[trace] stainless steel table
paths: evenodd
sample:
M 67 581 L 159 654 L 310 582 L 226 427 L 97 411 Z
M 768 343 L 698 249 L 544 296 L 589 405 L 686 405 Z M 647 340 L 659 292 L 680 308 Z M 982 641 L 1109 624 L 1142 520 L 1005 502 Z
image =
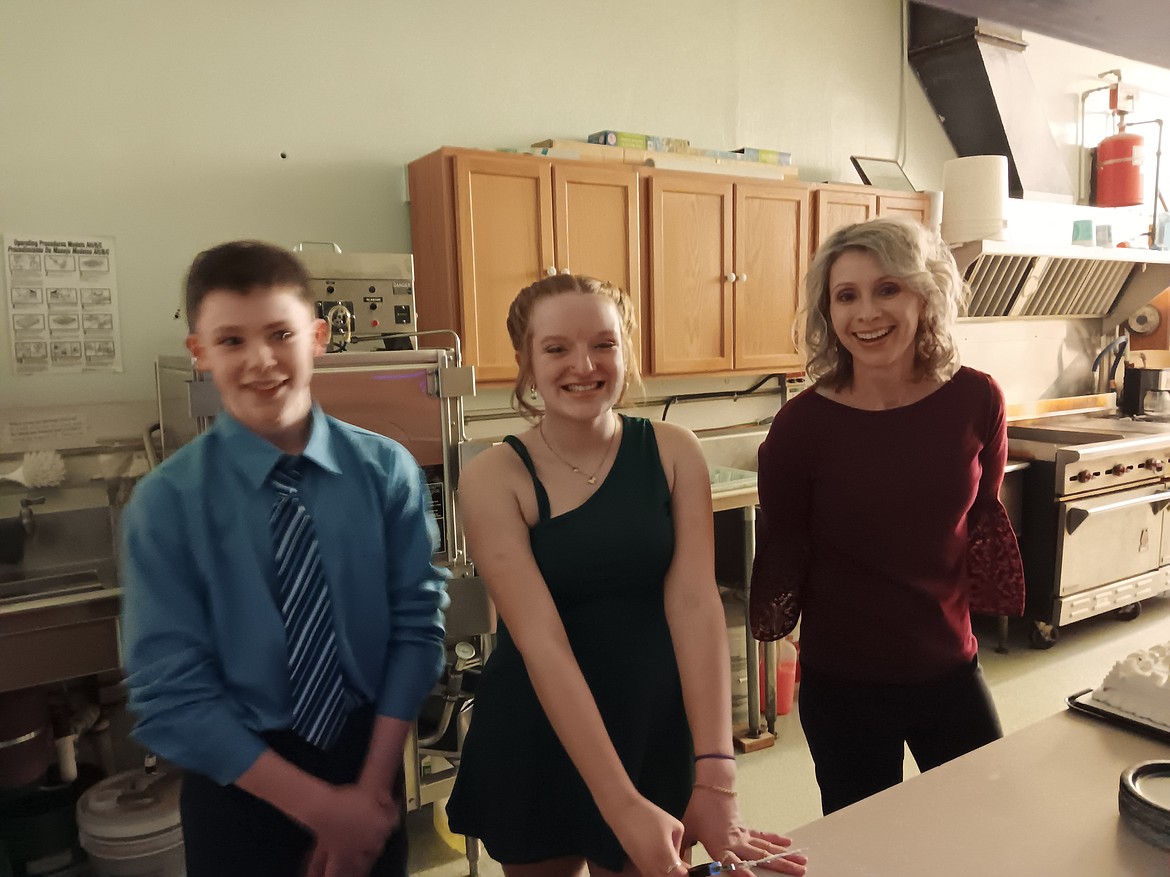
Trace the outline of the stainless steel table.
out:
M 758 644 L 752 634 L 748 614 L 750 602 L 750 583 L 756 543 L 756 510 L 759 500 L 755 485 L 736 489 L 712 491 L 713 512 L 740 509 L 742 514 L 743 538 L 743 568 L 745 599 L 745 616 L 744 631 L 746 650 L 748 734 L 737 739 L 736 744 L 743 752 L 773 746 L 777 711 L 776 696 L 776 643 L 764 642 L 764 715 L 767 731 L 760 728 L 760 693 Z
M 1170 745 L 1065 710 L 956 760 L 791 832 L 795 847 L 807 849 L 810 874 L 838 877 L 987 877 L 1152 877 L 1170 874 L 1170 855 L 1136 837 L 1121 820 L 1118 809 L 1118 778 L 1125 768 L 1140 761 L 1170 758 Z M 784 777 L 777 777 L 777 794 L 782 794 Z

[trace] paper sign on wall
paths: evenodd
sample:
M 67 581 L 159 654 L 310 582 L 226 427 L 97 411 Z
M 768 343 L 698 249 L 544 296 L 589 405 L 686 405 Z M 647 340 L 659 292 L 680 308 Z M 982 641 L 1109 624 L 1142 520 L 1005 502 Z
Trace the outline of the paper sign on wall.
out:
M 113 237 L 73 236 L 52 239 L 21 235 L 5 235 L 4 243 L 9 351 L 16 375 L 122 371 L 121 342 L 117 303 L 117 287 Z

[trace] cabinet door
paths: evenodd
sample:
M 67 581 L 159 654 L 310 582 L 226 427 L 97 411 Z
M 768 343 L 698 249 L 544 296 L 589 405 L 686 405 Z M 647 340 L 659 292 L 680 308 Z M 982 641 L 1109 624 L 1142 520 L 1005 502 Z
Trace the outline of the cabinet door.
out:
M 735 186 L 735 265 L 737 273 L 734 296 L 735 314 L 735 369 L 765 370 L 803 367 L 803 361 L 797 351 L 792 334 L 809 248 L 809 197 L 807 189 L 744 185 Z
M 619 286 L 629 294 L 641 326 L 641 254 L 637 172 L 625 167 L 605 168 L 574 167 L 570 165 L 553 167 L 556 258 L 556 266 L 560 272 L 592 276 Z M 635 350 L 640 348 L 639 338 L 635 338 Z
M 876 213 L 876 196 L 870 193 L 837 191 L 826 189 L 816 190 L 816 217 L 817 231 L 813 247 L 817 247 L 835 230 L 849 224 L 865 221 L 874 217 Z
M 930 199 L 928 195 L 920 194 L 908 194 L 904 195 L 890 194 L 879 194 L 877 198 L 877 216 L 903 215 L 913 219 L 925 226 L 928 224 L 930 215 Z
M 651 279 L 650 286 L 652 349 L 652 374 L 691 373 L 730 370 L 733 366 L 732 333 L 732 231 L 733 187 L 731 183 L 662 174 L 650 178 Z
M 517 375 L 514 355 L 506 328 L 507 309 L 518 292 L 554 269 L 551 165 L 527 157 L 515 159 L 458 155 L 455 159 L 455 188 L 465 360 L 476 367 L 479 381 L 508 381 Z

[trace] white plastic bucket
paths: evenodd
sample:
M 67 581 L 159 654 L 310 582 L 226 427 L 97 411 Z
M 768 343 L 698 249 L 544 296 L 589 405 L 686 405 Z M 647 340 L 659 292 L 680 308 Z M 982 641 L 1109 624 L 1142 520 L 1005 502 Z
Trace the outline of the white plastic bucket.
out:
M 185 877 L 184 847 L 178 804 L 181 779 L 177 772 L 162 770 L 150 773 L 143 770 L 133 770 L 110 777 L 88 790 L 78 802 L 77 811 L 80 844 L 89 857 L 95 877 Z
M 959 157 L 945 162 L 943 168 L 943 198 L 940 227 L 941 235 L 946 242 L 953 245 L 983 239 L 1003 240 L 1005 236 L 1008 193 L 1008 164 L 1005 156 L 993 155 Z

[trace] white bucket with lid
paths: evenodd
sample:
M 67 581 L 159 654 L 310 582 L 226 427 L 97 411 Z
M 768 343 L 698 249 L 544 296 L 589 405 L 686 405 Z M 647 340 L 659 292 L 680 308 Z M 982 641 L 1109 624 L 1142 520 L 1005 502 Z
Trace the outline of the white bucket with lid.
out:
M 112 776 L 89 789 L 78 802 L 77 811 L 80 844 L 87 853 L 96 877 L 185 877 L 185 865 L 183 839 L 179 810 L 180 774 L 172 770 L 149 771 L 137 769 Z
M 1006 210 L 1008 199 L 1008 165 L 1006 157 L 1001 155 L 978 155 L 957 158 L 943 163 L 943 197 L 940 228 L 941 235 L 948 244 L 954 245 L 983 239 L 1004 240 L 1007 225 Z

